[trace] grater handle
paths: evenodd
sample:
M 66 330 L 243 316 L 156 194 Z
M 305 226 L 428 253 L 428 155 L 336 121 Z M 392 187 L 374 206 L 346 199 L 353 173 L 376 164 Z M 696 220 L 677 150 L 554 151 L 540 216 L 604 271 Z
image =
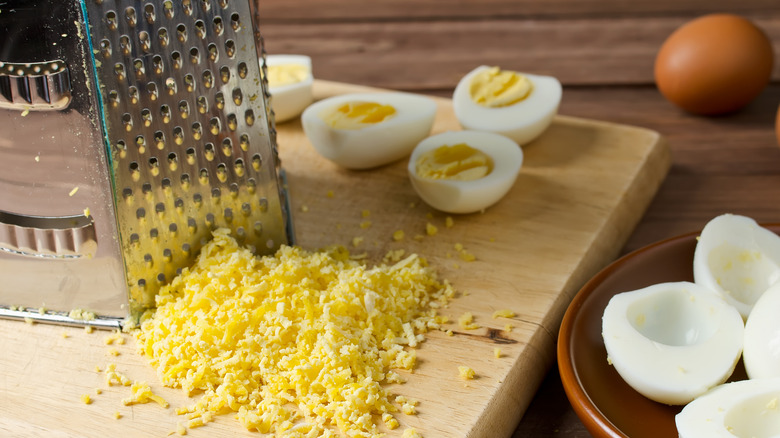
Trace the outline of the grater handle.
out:
M 71 87 L 69 70 L 66 64 L 60 60 L 30 63 L 13 63 L 0 61 L 0 108 L 24 111 L 25 110 L 61 110 L 68 107 L 71 101 Z

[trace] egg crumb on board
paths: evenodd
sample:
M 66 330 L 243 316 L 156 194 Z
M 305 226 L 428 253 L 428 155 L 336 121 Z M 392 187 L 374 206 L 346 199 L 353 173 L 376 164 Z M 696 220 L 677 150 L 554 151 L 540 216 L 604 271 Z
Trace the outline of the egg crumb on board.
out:
M 131 385 L 131 396 L 127 398 L 122 399 L 122 403 L 125 405 L 142 404 L 148 403 L 153 401 L 166 409 L 170 404 L 160 396 L 153 393 L 148 383 L 135 381 Z
M 405 429 L 402 435 L 402 438 L 423 438 L 423 437 L 416 429 L 412 428 L 407 428 L 409 429 Z
M 445 226 L 446 228 L 450 228 L 454 226 L 454 221 L 452 217 L 448 216 L 445 219 Z
M 427 223 L 426 224 L 426 234 L 430 236 L 433 236 L 437 234 L 438 232 L 438 228 L 434 225 L 429 222 Z
M 118 420 L 118 419 L 122 418 L 122 414 L 118 411 L 115 411 L 113 415 L 113 419 L 114 418 Z
M 395 241 L 400 241 L 404 239 L 405 235 L 404 231 L 402 230 L 395 230 L 397 231 L 393 232 L 392 239 Z
M 109 386 L 117 385 L 126 386 L 130 386 L 132 382 L 128 377 L 123 374 L 116 371 L 116 364 L 110 363 L 106 366 L 105 373 L 106 384 Z M 95 368 L 98 369 L 98 367 Z
M 224 228 L 214 232 L 214 239 L 205 245 L 194 266 L 186 268 L 157 294 L 156 309 L 145 314 L 135 335 L 139 352 L 147 357 L 165 386 L 182 388 L 187 394 L 202 394 L 197 402 L 176 412 L 198 418 L 231 410 L 244 427 L 264 433 L 280 433 L 293 427 L 325 435 L 334 426 L 349 436 L 380 437 L 377 420 L 399 410 L 382 384 L 395 379 L 391 369 L 412 370 L 416 364 L 416 351 L 404 348 L 423 339 L 417 336 L 440 327 L 444 319 L 435 312 L 455 295 L 448 282 L 440 281 L 420 256 L 413 254 L 392 264 L 369 267 L 351 259 L 345 247 L 332 247 L 316 252 L 283 245 L 274 256 L 256 257 L 247 249 L 239 247 Z
M 91 396 L 88 394 L 82 394 L 80 398 L 83 403 L 86 404 L 91 404 L 92 402 Z
M 476 374 L 474 370 L 471 368 L 467 366 L 458 366 L 459 376 L 464 379 L 470 380 L 474 379 Z
M 464 312 L 458 319 L 459 326 L 465 330 L 473 330 L 481 327 L 474 322 L 473 314 L 470 312 Z
M 498 309 L 500 310 L 496 310 L 493 314 L 493 318 L 496 319 L 500 317 L 505 318 L 512 318 L 516 316 L 516 314 L 514 311 L 507 309 Z

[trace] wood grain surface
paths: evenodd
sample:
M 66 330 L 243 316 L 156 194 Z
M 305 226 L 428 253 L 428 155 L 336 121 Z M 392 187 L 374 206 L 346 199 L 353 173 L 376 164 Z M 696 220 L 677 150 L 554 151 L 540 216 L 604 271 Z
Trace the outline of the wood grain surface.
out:
M 316 154 L 297 120 L 278 125 L 279 150 L 288 183 L 298 245 L 311 250 L 339 243 L 364 256 L 369 264 L 378 264 L 389 251 L 421 254 L 459 293 L 444 313 L 450 318 L 454 336 L 432 331 L 417 352 L 419 367 L 403 376 L 407 382 L 390 390 L 419 401 L 417 416 L 398 416 L 402 427 L 386 436 L 399 438 L 406 427 L 414 427 L 426 436 L 490 438 L 510 435 L 554 360 L 555 335 L 565 309 L 578 287 L 616 256 L 638 222 L 668 171 L 670 158 L 665 140 L 657 132 L 641 128 L 562 116 L 538 139 L 524 147 L 525 158 L 519 179 L 504 200 L 480 213 L 453 216 L 454 226 L 445 226 L 445 215 L 421 203 L 408 180 L 405 160 L 369 171 L 347 171 Z M 179 390 L 161 387 L 153 369 L 132 348 L 131 338 L 123 345 L 105 344 L 105 334 L 86 334 L 80 329 L 32 325 L 16 321 L 0 321 L 3 354 L 0 365 L 3 375 L 0 402 L 0 431 L 17 436 L 166 436 L 183 419 L 174 414 L 174 408 L 195 403 Z M 127 387 L 106 385 L 104 371 L 111 362 L 132 380 L 148 382 L 172 407 L 144 405 L 124 406 L 121 401 L 130 395 Z M 225 414 L 214 424 L 188 431 L 188 436 L 253 436 Z M 449 99 L 435 98 L 438 106 L 433 133 L 459 129 Z M 315 85 L 315 98 L 360 91 L 366 88 L 319 80 Z M 462 330 L 455 321 L 467 311 L 473 314 L 479 329 Z M 458 365 L 467 365 L 477 372 L 477 379 L 465 381 L 458 376 Z M 470 262 L 459 258 L 456 243 L 477 258 Z M 510 318 L 493 318 L 494 311 L 512 309 L 517 315 Z M 441 229 L 434 237 L 425 233 L 428 222 Z M 361 227 L 365 210 L 370 212 L 371 227 Z M 397 242 L 392 235 L 400 229 L 409 237 Z M 94 402 L 85 405 L 79 398 L 88 393 Z M 359 246 L 350 243 L 358 236 L 364 240 Z M 500 347 L 501 357 L 495 358 L 493 348 Z M 124 418 L 112 418 L 116 411 Z
M 774 121 L 780 99 L 779 67 L 780 43 L 780 4 L 774 0 L 477 0 L 382 0 L 377 2 L 296 0 L 258 0 L 267 47 L 270 53 L 291 52 L 312 55 L 316 77 L 337 81 L 450 96 L 459 77 L 481 63 L 557 75 L 565 86 L 560 114 L 646 127 L 658 131 L 668 139 L 672 155 L 672 168 L 649 208 L 620 253 L 628 252 L 661 239 L 702 228 L 714 216 L 726 212 L 748 215 L 761 222 L 780 222 L 780 152 L 774 132 Z M 659 45 L 677 26 L 697 16 L 717 12 L 738 13 L 756 21 L 772 40 L 776 57 L 773 81 L 755 101 L 737 113 L 719 117 L 700 117 L 687 114 L 665 101 L 654 86 L 652 67 Z M 590 437 L 572 410 L 562 390 L 556 367 L 552 367 L 513 436 L 518 437 Z

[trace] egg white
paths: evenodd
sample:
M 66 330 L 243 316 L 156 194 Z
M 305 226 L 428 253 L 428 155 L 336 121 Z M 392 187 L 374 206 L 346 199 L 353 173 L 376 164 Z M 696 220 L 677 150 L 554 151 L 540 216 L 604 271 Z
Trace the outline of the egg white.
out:
M 714 388 L 687 405 L 675 417 L 676 428 L 680 438 L 723 438 L 746 437 L 776 437 L 780 428 L 780 378 L 745 380 L 723 384 Z
M 271 96 L 270 104 L 274 112 L 275 122 L 282 123 L 295 118 L 300 115 L 305 108 L 313 102 L 313 94 L 312 90 L 313 82 L 312 63 L 310 57 L 303 55 L 292 55 L 286 54 L 270 55 L 266 55 L 266 66 L 273 66 L 289 64 L 300 65 L 305 67 L 309 73 L 305 80 L 297 83 L 276 86 L 269 84 L 269 92 Z
M 430 134 L 436 111 L 436 103 L 430 98 L 409 93 L 395 92 L 379 92 L 377 93 L 354 93 L 335 96 L 314 103 L 305 109 L 301 117 L 304 132 L 314 148 L 323 157 L 341 166 L 351 169 L 369 169 L 394 162 L 408 155 L 419 141 Z M 372 102 L 395 107 L 396 113 L 391 118 L 375 124 L 368 124 L 360 129 L 337 129 L 328 125 L 321 115 L 348 102 Z
M 743 360 L 748 375 L 750 379 L 780 377 L 780 283 L 775 283 L 760 296 L 747 319 L 745 326 Z
M 482 106 L 473 101 L 470 95 L 470 85 L 474 77 L 483 71 L 492 68 L 484 65 L 478 67 L 467 74 L 458 82 L 453 94 L 453 108 L 457 119 L 464 129 L 494 132 L 509 137 L 521 146 L 531 142 L 544 132 L 552 122 L 554 117 L 557 113 L 562 96 L 562 88 L 560 83 L 555 77 L 521 73 L 529 79 L 533 85 L 530 95 L 521 101 L 509 106 L 493 108 Z
M 639 393 L 652 400 L 669 405 L 686 404 L 709 389 L 726 381 L 733 371 L 742 353 L 744 328 L 743 321 L 737 310 L 707 288 L 690 282 L 658 283 L 642 289 L 618 294 L 612 297 L 604 311 L 602 321 L 602 333 L 609 360 L 624 381 Z
M 474 131 L 450 131 L 428 137 L 417 145 L 411 155 L 408 166 L 408 174 L 413 187 L 420 197 L 433 208 L 450 213 L 471 213 L 480 211 L 496 203 L 507 194 L 514 184 L 522 166 L 523 160 L 523 150 L 511 139 L 494 133 Z M 463 143 L 488 155 L 493 161 L 493 171 L 478 180 L 462 181 L 443 179 L 431 179 L 418 176 L 416 170 L 416 163 L 420 156 L 443 145 L 451 145 Z
M 703 285 L 719 294 L 731 305 L 738 309 L 743 318 L 747 318 L 755 303 L 768 287 L 780 280 L 780 236 L 759 225 L 752 218 L 731 214 L 724 214 L 714 218 L 707 223 L 699 236 L 694 255 L 693 273 L 695 282 Z

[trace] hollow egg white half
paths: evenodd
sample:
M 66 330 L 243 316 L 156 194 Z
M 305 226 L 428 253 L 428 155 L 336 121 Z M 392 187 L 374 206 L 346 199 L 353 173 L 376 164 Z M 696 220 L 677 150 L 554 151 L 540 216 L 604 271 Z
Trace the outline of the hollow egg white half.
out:
M 270 54 L 266 56 L 267 75 L 271 97 L 270 103 L 275 115 L 275 122 L 281 123 L 298 117 L 309 104 L 313 103 L 313 94 L 312 90 L 313 82 L 312 63 L 310 57 L 303 55 L 281 54 Z
M 743 380 L 724 384 L 716 387 L 685 406 L 675 417 L 676 427 L 680 438 L 707 438 L 762 437 L 767 438 L 780 436 L 780 378 Z
M 317 152 L 325 158 L 341 166 L 351 169 L 368 169 L 391 163 L 409 155 L 417 143 L 430 134 L 436 111 L 436 103 L 430 98 L 415 94 L 398 92 L 379 92 L 377 93 L 353 93 L 335 96 L 318 101 L 306 108 L 301 117 L 304 132 Z
M 748 377 L 752 379 L 780 377 L 780 283 L 776 283 L 765 291 L 756 302 L 745 324 L 743 360 Z
M 758 299 L 769 287 L 780 279 L 780 236 L 761 226 L 751 218 L 732 214 L 724 214 L 714 218 L 707 223 L 699 236 L 694 255 L 693 273 L 694 281 L 718 293 L 746 319 Z
M 496 203 L 507 194 L 514 184 L 522 166 L 523 160 L 523 150 L 512 140 L 504 136 L 488 132 L 472 131 L 449 131 L 425 138 L 413 149 L 408 166 L 408 174 L 413 187 L 424 202 L 439 210 L 450 213 L 470 213 L 480 211 Z
M 498 67 L 492 67 L 482 65 L 466 74 L 458 83 L 453 94 L 453 108 L 457 119 L 464 129 L 494 132 L 509 137 L 522 146 L 534 140 L 548 128 L 558 110 L 562 95 L 561 83 L 554 77 L 500 70 Z
M 743 321 L 737 310 L 707 288 L 690 282 L 671 282 L 656 284 L 645 288 L 618 294 L 611 298 L 603 313 L 602 334 L 609 361 L 626 383 L 638 392 L 651 400 L 670 405 L 686 404 L 711 388 L 725 382 L 732 373 L 742 353 L 744 326 Z

